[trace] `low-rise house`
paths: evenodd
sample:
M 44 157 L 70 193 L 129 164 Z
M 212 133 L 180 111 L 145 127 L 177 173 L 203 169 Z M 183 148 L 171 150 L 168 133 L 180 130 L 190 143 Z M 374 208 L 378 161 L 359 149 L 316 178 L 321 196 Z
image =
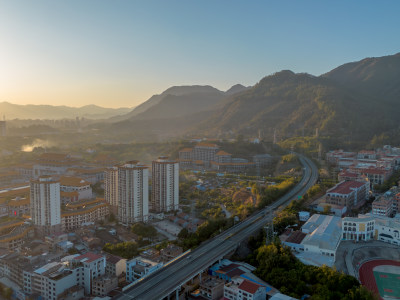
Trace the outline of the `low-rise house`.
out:
M 126 262 L 126 281 L 129 282 L 134 282 L 147 275 L 155 271 L 163 266 L 163 262 L 156 262 L 140 257 L 136 257 Z
M 173 259 L 183 253 L 183 251 L 182 247 L 173 244 L 169 244 L 166 248 L 164 248 L 160 251 L 160 255 L 161 261 L 163 261 L 165 263 Z
M 266 300 L 266 290 L 264 286 L 260 285 L 249 280 L 244 279 L 239 277 L 234 277 L 232 281 L 225 284 L 224 289 L 224 298 L 232 300 L 240 300 L 244 299 L 251 300 Z
M 118 278 L 115 276 L 103 275 L 105 276 L 98 277 L 94 279 L 93 278 L 92 289 L 92 295 L 102 297 L 108 296 L 106 295 L 118 287 Z
M 200 282 L 199 289 L 199 294 L 205 298 L 207 299 L 214 300 L 219 300 L 223 297 L 224 293 L 224 288 L 225 282 L 222 280 L 215 278 L 207 277 Z
M 114 255 L 108 254 L 106 257 L 106 274 L 111 276 L 115 276 L 118 277 L 126 273 L 126 265 L 127 259 L 122 258 Z

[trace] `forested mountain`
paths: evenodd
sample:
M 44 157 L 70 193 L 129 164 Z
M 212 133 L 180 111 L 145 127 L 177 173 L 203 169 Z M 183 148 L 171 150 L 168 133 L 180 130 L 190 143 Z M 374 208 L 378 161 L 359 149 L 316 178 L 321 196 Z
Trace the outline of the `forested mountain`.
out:
M 226 96 L 225 93 L 211 86 L 206 86 L 194 85 L 192 86 L 176 86 L 169 88 L 159 95 L 154 95 L 146 101 L 138 106 L 128 114 L 113 118 L 113 121 L 148 119 L 173 118 L 208 110 Z M 235 89 L 241 90 L 240 86 Z
M 318 128 L 321 134 L 334 135 L 362 134 L 366 131 L 370 132 L 372 125 L 377 125 L 365 121 L 377 117 L 381 119 L 384 115 L 384 107 L 372 98 L 347 89 L 324 77 L 317 77 L 307 74 L 296 74 L 290 71 L 282 71 L 264 78 L 260 82 L 250 89 L 237 95 L 233 95 L 221 109 L 192 130 L 203 131 L 210 135 L 214 135 L 219 132 L 231 131 L 243 134 L 254 134 L 260 129 L 267 133 L 274 127 L 286 136 L 302 135 L 304 129 L 308 134 Z M 386 124 L 379 124 L 380 128 Z
M 280 140 L 303 135 L 308 136 L 314 135 L 318 127 L 319 136 L 332 144 L 343 145 L 356 144 L 360 146 L 387 143 L 400 143 L 400 119 L 397 113 L 400 109 L 400 54 L 391 56 L 365 59 L 358 62 L 346 64 L 320 76 L 301 73 L 296 74 L 291 71 L 285 70 L 263 78 L 256 85 L 247 88 L 237 84 L 227 91 L 223 92 L 208 86 L 174 87 L 158 96 L 154 96 L 147 101 L 148 108 L 123 122 L 119 122 L 103 129 L 121 134 L 130 130 L 136 136 L 159 138 L 164 139 L 181 136 L 189 137 L 202 136 L 229 138 L 239 136 L 255 136 L 261 130 L 264 139 L 271 140 L 275 130 Z M 136 109 L 126 116 L 134 113 Z
M 226 95 L 230 95 L 244 91 L 252 87 L 246 87 L 240 84 L 237 84 L 233 86 L 225 92 Z
M 313 135 L 317 128 L 321 137 L 335 141 L 356 142 L 360 144 L 368 144 L 373 140 L 380 143 L 391 142 L 400 144 L 400 119 L 397 113 L 400 109 L 400 54 L 378 58 L 370 58 L 341 66 L 319 77 L 304 73 L 295 74 L 291 71 L 285 70 L 263 78 L 255 86 L 247 88 L 240 85 L 234 86 L 225 93 L 211 87 L 174 87 L 166 91 L 155 101 L 153 97 L 148 100 L 152 105 L 143 112 L 130 118 L 128 122 L 118 123 L 109 128 L 127 127 L 134 123 L 134 129 L 144 135 L 147 130 L 160 137 L 183 135 L 187 136 L 234 137 L 238 135 L 255 136 L 260 129 L 266 139 L 271 139 L 275 129 L 281 139 L 304 135 Z
M 348 63 L 338 67 L 327 73 L 321 76 L 330 79 L 352 90 L 374 97 L 383 103 L 388 103 L 399 104 L 400 98 L 400 52 L 399 54 L 375 58 L 367 58 L 357 62 Z
M 7 119 L 73 119 L 77 117 L 83 117 L 91 119 L 105 119 L 114 116 L 127 113 L 132 108 L 106 108 L 94 105 L 88 105 L 77 108 L 75 107 L 46 105 L 19 105 L 6 102 L 0 102 L 0 114 L 6 116 Z

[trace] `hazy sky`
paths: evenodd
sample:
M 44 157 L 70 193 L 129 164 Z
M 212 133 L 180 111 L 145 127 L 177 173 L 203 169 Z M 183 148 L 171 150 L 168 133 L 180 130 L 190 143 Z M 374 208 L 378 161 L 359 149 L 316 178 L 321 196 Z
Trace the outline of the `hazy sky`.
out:
M 39 0 L 0 0 L 0 100 L 20 104 L 43 104 L 79 106 L 87 104 L 96 104 L 107 107 L 134 106 L 174 85 L 207 84 L 225 90 L 234 84 L 253 85 L 265 76 L 283 69 L 320 75 L 343 63 L 357 60 L 367 57 L 394 54 L 400 51 L 400 1 L 351 1 L 263 0 L 257 1 L 209 0 L 154 1 L 88 0 L 45 1 Z

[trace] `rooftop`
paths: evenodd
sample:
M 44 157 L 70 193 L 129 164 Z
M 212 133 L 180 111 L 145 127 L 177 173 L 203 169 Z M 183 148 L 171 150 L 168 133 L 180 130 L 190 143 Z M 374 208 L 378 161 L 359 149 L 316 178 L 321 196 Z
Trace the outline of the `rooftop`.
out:
M 78 256 L 73 259 L 78 260 L 82 262 L 90 263 L 103 257 L 102 255 L 96 254 L 92 252 L 89 252 L 82 255 Z
M 352 192 L 353 190 L 361 187 L 366 184 L 366 182 L 350 181 L 343 181 L 341 182 L 332 188 L 327 191 L 327 194 L 331 193 L 342 194 L 348 194 Z
M 121 257 L 109 254 L 106 257 L 107 264 L 108 263 L 115 264 L 122 260 L 124 260 L 124 258 L 121 258 Z
M 305 238 L 306 234 L 300 231 L 294 231 L 286 240 L 286 242 L 296 244 L 300 244 L 303 240 Z
M 60 185 L 65 186 L 86 186 L 90 185 L 90 183 L 83 179 L 79 177 L 67 176 L 62 176 L 60 179 Z
M 302 229 L 307 228 L 309 229 L 310 234 L 306 236 L 303 240 L 302 244 L 307 245 L 311 245 L 319 247 L 320 249 L 324 249 L 328 250 L 335 251 L 340 240 L 341 236 L 341 218 L 339 217 L 315 214 L 303 225 Z
M 239 286 L 240 289 L 245 291 L 251 294 L 253 294 L 262 286 L 252 282 L 245 279 L 244 279 L 242 283 Z
M 219 148 L 218 145 L 211 143 L 202 142 L 198 143 L 195 147 L 206 147 L 215 148 Z

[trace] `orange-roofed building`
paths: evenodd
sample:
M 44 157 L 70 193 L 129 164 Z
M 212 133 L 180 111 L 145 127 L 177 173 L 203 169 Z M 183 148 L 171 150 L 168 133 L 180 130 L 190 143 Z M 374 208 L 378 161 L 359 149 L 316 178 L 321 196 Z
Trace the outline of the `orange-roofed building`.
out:
M 327 191 L 325 199 L 326 203 L 334 205 L 345 206 L 349 209 L 356 208 L 354 207 L 359 207 L 365 203 L 366 199 L 369 194 L 369 182 L 351 181 L 344 181 L 339 183 L 332 188 Z
M 61 213 L 61 226 L 63 231 L 76 230 L 74 229 L 80 228 L 83 224 L 87 224 L 97 222 L 95 221 L 105 220 L 110 213 L 110 208 L 108 204 L 101 198 L 85 200 L 67 204 L 64 209 Z
M 229 153 L 222 150 L 221 150 L 217 152 L 215 156 L 215 162 L 220 163 L 230 163 L 232 160 L 232 154 Z
M 36 162 L 33 166 L 33 177 L 38 178 L 39 176 L 50 175 L 61 175 L 66 174 L 67 170 L 70 168 L 76 167 L 80 164 L 79 160 L 73 159 L 69 154 L 51 153 L 43 153 Z
M 62 176 L 60 179 L 60 188 L 61 192 L 68 193 L 74 193 L 72 192 L 78 193 L 78 199 L 76 200 L 88 199 L 92 198 L 92 189 L 89 182 L 83 179 L 83 178 L 71 176 Z M 73 197 L 76 195 L 70 194 L 64 194 L 65 197 L 64 200 L 68 200 L 67 195 L 71 196 L 69 197 Z M 69 203 L 67 202 L 62 202 L 65 203 Z

